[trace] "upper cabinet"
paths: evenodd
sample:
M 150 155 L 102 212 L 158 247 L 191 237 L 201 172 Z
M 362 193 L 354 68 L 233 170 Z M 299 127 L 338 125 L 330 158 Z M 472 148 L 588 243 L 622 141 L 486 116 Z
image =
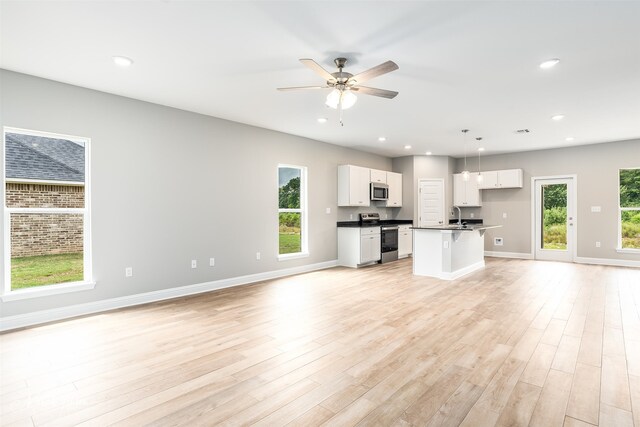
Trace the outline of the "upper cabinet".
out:
M 483 178 L 479 185 L 479 189 L 494 189 L 517 188 L 523 188 L 523 169 L 512 169 L 510 170 L 487 171 L 481 173 Z
M 370 206 L 370 196 L 369 192 L 370 184 L 370 169 L 352 165 L 340 165 L 338 168 L 338 206 Z
M 370 182 L 375 182 L 388 184 L 387 178 L 388 180 L 387 174 L 390 172 L 380 170 L 370 169 Z
M 477 180 L 474 174 L 471 174 L 468 181 L 465 181 L 462 174 L 453 174 L 453 181 L 454 192 L 453 199 L 453 205 L 463 207 L 478 207 L 482 205 L 480 193 Z
M 384 183 L 388 185 L 388 200 L 378 202 L 377 206 L 396 207 L 402 207 L 402 174 L 398 173 L 372 169 L 351 165 L 338 165 L 338 206 L 370 206 L 370 186 L 371 182 Z
M 388 199 L 386 202 L 387 207 L 402 207 L 402 174 L 398 173 L 390 172 L 386 172 L 386 182 L 389 188 L 388 191 Z

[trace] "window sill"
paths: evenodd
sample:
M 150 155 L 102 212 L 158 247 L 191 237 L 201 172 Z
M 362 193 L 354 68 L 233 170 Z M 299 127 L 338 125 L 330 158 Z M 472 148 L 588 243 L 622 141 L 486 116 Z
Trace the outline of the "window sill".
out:
M 95 282 L 74 282 L 72 283 L 67 283 L 55 285 L 45 286 L 38 288 L 30 288 L 18 290 L 0 296 L 0 299 L 4 302 L 35 298 L 80 291 L 87 290 L 95 288 Z
M 636 254 L 640 254 L 640 249 L 633 249 L 627 248 L 623 249 L 620 248 L 616 249 L 616 252 L 621 253 Z
M 298 253 L 278 255 L 278 261 L 283 261 L 290 260 L 294 259 L 305 258 L 309 256 L 309 252 L 301 252 L 299 253 Z

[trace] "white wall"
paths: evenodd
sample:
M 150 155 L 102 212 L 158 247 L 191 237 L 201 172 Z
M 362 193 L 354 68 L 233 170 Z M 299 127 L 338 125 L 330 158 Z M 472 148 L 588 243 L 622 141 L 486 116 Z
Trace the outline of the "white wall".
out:
M 1 317 L 10 316 L 245 275 L 331 261 L 337 259 L 336 222 L 339 218 L 337 206 L 337 164 L 352 164 L 391 171 L 391 159 L 298 137 L 7 71 L 0 69 L 1 125 L 91 138 L 93 268 L 97 284 L 94 290 L 27 300 L 0 303 Z M 309 258 L 278 262 L 277 163 L 308 166 L 309 198 Z M 135 276 L 125 280 L 124 268 L 133 266 Z M 209 257 L 216 257 L 216 268 L 207 267 Z M 197 269 L 190 269 L 191 258 L 200 261 Z M 255 259 L 256 251 L 263 253 L 260 262 Z M 329 206 L 332 214 L 324 213 Z

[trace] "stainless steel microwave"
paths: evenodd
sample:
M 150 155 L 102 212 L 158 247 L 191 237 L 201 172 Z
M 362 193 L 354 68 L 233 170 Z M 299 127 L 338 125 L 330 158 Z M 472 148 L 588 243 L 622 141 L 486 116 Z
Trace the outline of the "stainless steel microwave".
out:
M 372 201 L 381 200 L 385 201 L 388 200 L 388 194 L 389 188 L 387 184 L 376 182 L 372 182 L 370 185 L 370 198 Z

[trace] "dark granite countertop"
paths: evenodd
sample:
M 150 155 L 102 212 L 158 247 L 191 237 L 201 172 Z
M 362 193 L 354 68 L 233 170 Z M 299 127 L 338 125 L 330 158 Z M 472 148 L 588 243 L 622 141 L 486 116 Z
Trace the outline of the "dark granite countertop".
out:
M 377 225 L 373 225 L 365 224 L 364 227 L 378 226 L 391 225 L 412 225 L 414 221 L 410 220 L 396 219 L 389 220 L 380 220 Z M 344 227 L 359 228 L 364 226 L 358 221 L 337 221 L 337 227 Z

